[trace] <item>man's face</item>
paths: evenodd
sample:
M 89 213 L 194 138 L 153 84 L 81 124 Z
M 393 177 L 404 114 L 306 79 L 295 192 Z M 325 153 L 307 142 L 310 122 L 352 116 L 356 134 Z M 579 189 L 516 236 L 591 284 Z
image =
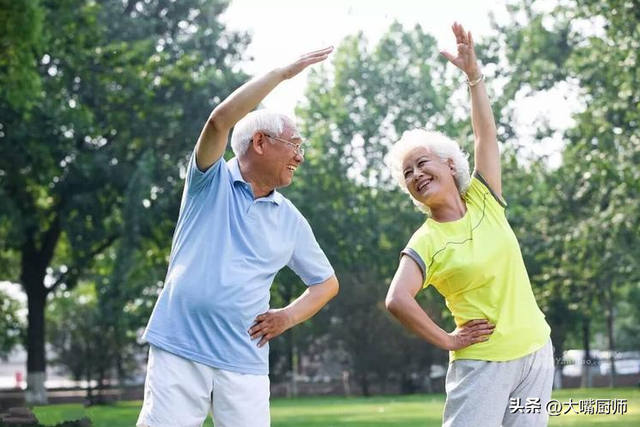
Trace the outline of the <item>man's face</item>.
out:
M 290 185 L 297 168 L 304 162 L 304 157 L 298 150 L 303 141 L 294 126 L 286 125 L 281 135 L 262 134 L 267 140 L 264 157 L 266 178 L 272 188 L 280 188 Z

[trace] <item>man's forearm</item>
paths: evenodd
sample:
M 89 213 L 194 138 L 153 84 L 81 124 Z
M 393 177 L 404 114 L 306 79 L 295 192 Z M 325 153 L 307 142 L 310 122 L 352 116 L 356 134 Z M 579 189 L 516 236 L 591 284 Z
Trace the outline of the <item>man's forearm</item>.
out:
M 281 69 L 274 69 L 268 73 L 250 80 L 237 89 L 219 105 L 215 108 L 211 114 L 210 121 L 219 128 L 230 129 L 240 120 L 256 107 L 275 87 L 285 79 L 284 71 Z
M 309 287 L 303 294 L 294 301 L 284 308 L 290 318 L 292 327 L 299 324 L 310 318 L 314 315 L 334 297 L 338 292 L 339 286 L 336 277 L 333 275 L 330 279 L 320 284 Z
M 282 70 L 276 69 L 262 76 L 255 78 L 244 84 L 234 92 L 213 110 L 203 128 L 197 144 L 197 154 L 196 158 L 198 167 L 204 171 L 222 156 L 225 150 L 229 133 L 232 127 L 258 105 L 271 90 L 284 80 L 284 74 Z
M 337 294 L 339 285 L 336 277 L 333 276 L 323 283 L 311 286 L 299 297 L 285 308 L 279 309 L 272 309 L 265 313 L 258 315 L 255 324 L 247 331 L 252 339 L 261 338 L 257 346 L 261 347 L 290 328 L 310 318 L 316 313 L 330 300 Z

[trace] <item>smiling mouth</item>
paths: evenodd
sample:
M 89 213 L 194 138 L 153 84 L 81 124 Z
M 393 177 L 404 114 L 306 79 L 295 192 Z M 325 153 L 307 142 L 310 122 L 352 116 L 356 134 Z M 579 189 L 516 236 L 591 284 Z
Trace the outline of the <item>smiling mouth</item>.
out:
M 297 166 L 291 165 L 287 165 L 287 169 L 291 171 L 291 172 L 295 172 L 297 168 Z
M 421 191 L 429 185 L 432 181 L 432 179 L 427 179 L 418 184 L 416 188 L 419 191 Z

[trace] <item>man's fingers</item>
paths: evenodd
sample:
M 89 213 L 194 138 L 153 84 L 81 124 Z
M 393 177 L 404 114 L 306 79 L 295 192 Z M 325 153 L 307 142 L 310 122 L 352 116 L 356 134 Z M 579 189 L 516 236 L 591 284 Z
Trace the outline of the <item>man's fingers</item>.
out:
M 265 335 L 264 335 L 258 344 L 258 347 L 261 347 L 265 345 L 270 339 L 271 338 L 269 334 Z
M 334 48 L 333 46 L 329 46 L 324 48 L 314 51 L 310 52 L 305 56 L 321 55 L 330 53 Z
M 266 328 L 267 330 L 267 326 L 263 324 L 257 324 L 259 325 L 255 325 L 248 330 L 248 333 L 251 335 L 252 339 L 256 336 L 262 335 L 265 331 Z
M 328 56 L 328 54 L 325 54 L 320 56 L 306 59 L 303 63 L 304 67 L 306 67 L 312 64 L 314 64 L 325 60 Z
M 333 50 L 333 46 L 332 46 L 325 48 L 311 52 L 301 56 L 301 59 L 305 61 L 308 60 L 315 60 L 313 59 L 321 60 L 321 58 L 326 58 Z
M 269 335 L 273 336 L 273 328 L 270 323 L 262 322 L 262 323 L 255 325 L 248 331 L 251 337 L 251 339 L 255 339 L 260 337 Z
M 255 322 L 249 329 L 249 333 L 252 333 L 256 331 L 261 330 L 267 327 L 271 324 L 271 320 L 269 316 L 265 315 L 261 315 L 256 317 Z

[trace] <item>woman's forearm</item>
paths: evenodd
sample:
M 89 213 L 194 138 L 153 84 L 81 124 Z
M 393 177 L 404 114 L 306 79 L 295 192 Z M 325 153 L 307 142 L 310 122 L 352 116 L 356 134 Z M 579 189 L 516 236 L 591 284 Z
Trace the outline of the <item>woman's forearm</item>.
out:
M 471 111 L 472 125 L 476 141 L 481 143 L 485 142 L 495 143 L 497 136 L 496 126 L 491 105 L 482 75 L 479 68 L 467 74 L 469 83 L 478 82 L 474 85 L 469 87 L 471 98 Z
M 387 298 L 386 307 L 397 320 L 403 325 L 421 338 L 438 347 L 446 350 L 450 349 L 450 337 L 448 333 L 442 329 L 434 322 L 430 318 L 414 298 L 404 297 Z

